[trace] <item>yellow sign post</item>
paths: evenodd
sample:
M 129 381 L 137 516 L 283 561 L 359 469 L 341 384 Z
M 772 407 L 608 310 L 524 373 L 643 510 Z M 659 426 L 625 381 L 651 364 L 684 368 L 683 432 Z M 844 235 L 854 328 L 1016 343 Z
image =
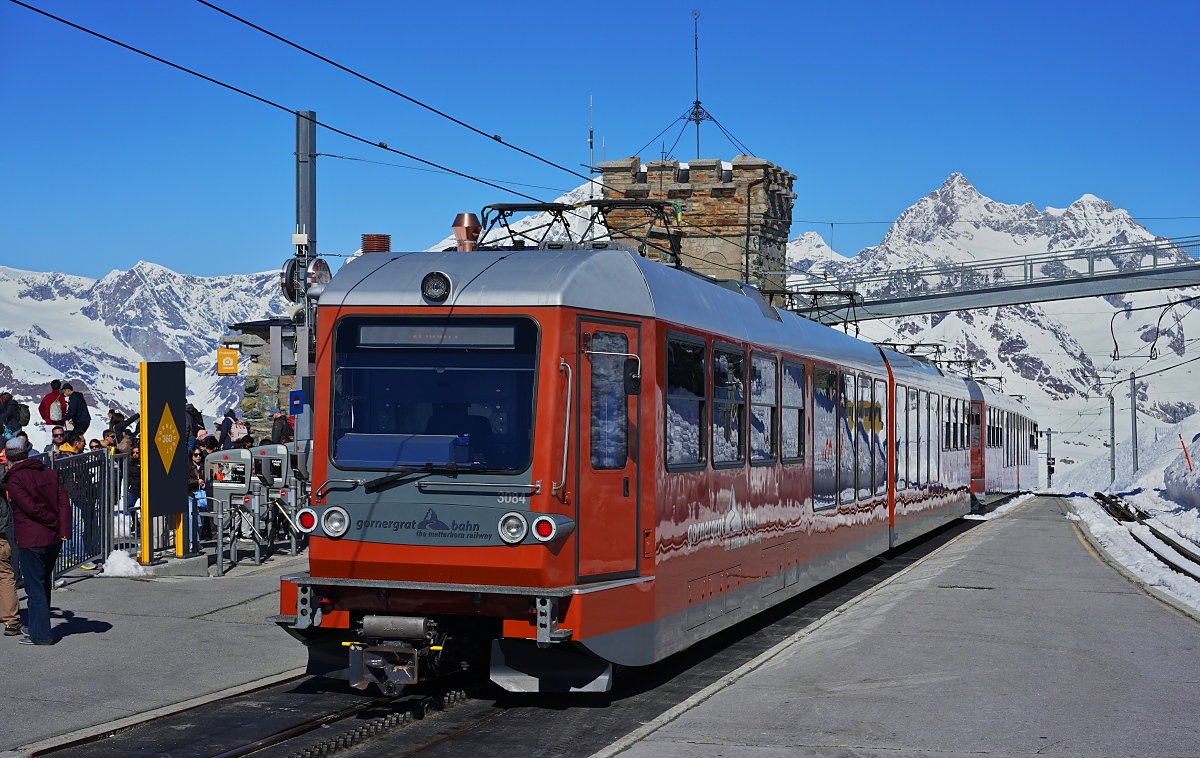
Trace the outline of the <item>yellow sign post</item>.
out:
M 141 547 L 138 561 L 146 565 L 153 561 L 152 519 L 160 516 L 173 518 L 177 557 L 183 557 L 188 546 L 184 526 L 184 515 L 188 510 L 186 442 L 176 419 L 185 419 L 185 371 L 183 362 L 140 363 L 141 392 L 140 401 Z
M 217 353 L 217 371 L 218 375 L 234 375 L 238 374 L 238 364 L 239 354 L 237 349 L 231 348 L 218 348 Z

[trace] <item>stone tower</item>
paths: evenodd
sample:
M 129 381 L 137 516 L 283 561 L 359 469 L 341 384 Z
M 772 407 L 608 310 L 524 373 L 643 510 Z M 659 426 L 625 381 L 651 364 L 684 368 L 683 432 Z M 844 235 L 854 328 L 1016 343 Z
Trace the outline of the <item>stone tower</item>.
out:
M 794 175 L 767 160 L 740 155 L 729 162 L 713 159 L 652 161 L 644 164 L 636 157 L 600 163 L 605 198 L 657 199 L 681 205 L 678 233 L 683 265 L 718 279 L 746 279 L 762 289 L 783 289 L 785 254 L 792 217 Z M 609 213 L 610 226 L 616 229 L 635 225 L 637 211 L 614 210 Z M 622 234 L 614 233 L 614 239 L 621 241 Z

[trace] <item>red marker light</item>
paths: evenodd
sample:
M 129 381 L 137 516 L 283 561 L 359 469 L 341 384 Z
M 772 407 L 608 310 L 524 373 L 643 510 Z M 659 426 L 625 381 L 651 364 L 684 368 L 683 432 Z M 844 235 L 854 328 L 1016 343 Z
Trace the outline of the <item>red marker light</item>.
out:
M 549 519 L 540 519 L 534 523 L 534 529 L 537 536 L 543 539 L 549 538 L 554 533 L 554 527 L 552 523 Z
M 316 524 L 316 517 L 314 513 L 310 511 L 302 511 L 298 517 L 299 524 L 302 529 L 309 530 L 313 529 Z
M 226 454 L 227 455 L 223 455 L 222 458 L 224 460 L 228 460 L 228 455 Z

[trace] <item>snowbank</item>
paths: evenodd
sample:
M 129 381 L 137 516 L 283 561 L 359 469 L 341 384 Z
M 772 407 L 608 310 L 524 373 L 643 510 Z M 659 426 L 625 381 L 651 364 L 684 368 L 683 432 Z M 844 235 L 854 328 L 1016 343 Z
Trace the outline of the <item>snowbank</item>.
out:
M 1182 451 L 1171 464 L 1166 467 L 1163 477 L 1165 498 L 1192 509 L 1200 509 L 1200 469 L 1196 464 L 1200 462 L 1200 439 L 1189 445 L 1186 457 Z
M 1194 415 L 1172 426 L 1139 430 L 1139 471 L 1132 473 L 1132 445 L 1127 442 L 1118 444 L 1116 451 L 1118 478 L 1110 484 L 1109 456 L 1104 455 L 1076 469 L 1066 478 L 1066 486 L 1073 494 L 1071 505 L 1094 537 L 1113 558 L 1142 580 L 1200 611 L 1200 583 L 1170 568 L 1133 539 L 1127 527 L 1117 522 L 1088 496 L 1097 491 L 1117 494 L 1173 529 L 1186 539 L 1200 544 L 1200 465 L 1189 471 L 1180 440 L 1181 434 L 1196 465 L 1200 463 L 1200 415 Z
M 105 560 L 103 569 L 99 576 L 106 577 L 137 577 L 146 576 L 146 570 L 123 550 L 113 550 Z

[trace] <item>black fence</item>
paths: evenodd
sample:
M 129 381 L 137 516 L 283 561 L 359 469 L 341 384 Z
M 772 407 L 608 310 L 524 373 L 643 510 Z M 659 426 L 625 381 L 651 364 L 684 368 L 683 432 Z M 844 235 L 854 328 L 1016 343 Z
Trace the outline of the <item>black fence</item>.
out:
M 69 539 L 63 543 L 54 574 L 56 578 L 87 562 L 102 560 L 116 547 L 136 548 L 138 544 L 137 513 L 132 509 L 128 496 L 130 480 L 127 454 L 113 455 L 101 450 L 69 456 L 42 454 L 33 457 L 41 460 L 46 467 L 56 471 L 66 490 L 71 506 L 72 529 Z M 15 541 L 11 523 L 8 538 L 14 554 L 13 567 L 20 587 L 19 565 L 15 558 Z

